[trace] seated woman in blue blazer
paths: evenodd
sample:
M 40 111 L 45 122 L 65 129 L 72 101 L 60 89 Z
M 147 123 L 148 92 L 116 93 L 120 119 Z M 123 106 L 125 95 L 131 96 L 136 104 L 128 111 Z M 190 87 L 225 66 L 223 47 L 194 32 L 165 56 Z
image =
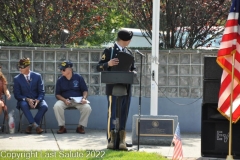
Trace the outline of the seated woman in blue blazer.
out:
M 44 99 L 45 92 L 42 78 L 40 74 L 32 71 L 30 71 L 30 59 L 28 58 L 21 58 L 18 63 L 18 67 L 21 73 L 14 77 L 14 91 L 13 89 L 15 99 L 18 101 L 17 104 L 18 109 L 20 108 L 23 112 L 29 123 L 29 125 L 25 132 L 30 135 L 33 127 L 36 129 L 36 133 L 40 134 L 44 131 L 39 126 L 42 119 L 45 113 L 48 109 L 48 106 Z M 32 114 L 30 111 L 31 107 L 32 109 L 34 108 L 38 109 L 38 111 L 34 118 Z

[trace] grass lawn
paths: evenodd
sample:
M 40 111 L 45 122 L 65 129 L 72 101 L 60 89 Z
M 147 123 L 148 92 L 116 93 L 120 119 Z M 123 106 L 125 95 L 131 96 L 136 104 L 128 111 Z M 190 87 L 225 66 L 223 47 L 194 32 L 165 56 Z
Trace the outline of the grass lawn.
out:
M 68 150 L 63 150 L 65 151 L 0 151 L 0 159 L 9 160 L 27 160 L 73 160 L 77 159 L 86 160 L 96 160 L 100 159 L 109 160 L 166 160 L 166 158 L 165 158 L 160 155 L 156 153 L 141 152 L 135 151 L 124 151 L 104 150 L 97 151 L 93 150 L 76 150 L 72 151 Z

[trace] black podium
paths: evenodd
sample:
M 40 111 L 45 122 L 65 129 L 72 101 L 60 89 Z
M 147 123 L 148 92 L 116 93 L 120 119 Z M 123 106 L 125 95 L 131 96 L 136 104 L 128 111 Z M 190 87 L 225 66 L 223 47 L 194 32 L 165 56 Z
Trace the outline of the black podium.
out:
M 101 81 L 102 83 L 111 84 L 138 84 L 139 82 L 137 78 L 137 75 L 132 72 L 118 71 L 104 71 L 102 72 L 101 73 Z
M 137 84 L 139 83 L 137 77 L 137 75 L 132 72 L 118 71 L 104 71 L 102 72 L 101 73 L 101 81 L 102 83 L 111 84 L 115 84 L 113 88 L 113 96 L 116 96 L 117 106 L 116 110 L 115 131 L 115 136 L 114 149 L 118 150 L 119 148 L 119 143 L 120 139 L 119 134 L 119 124 L 121 117 L 120 118 L 121 112 L 120 114 L 121 100 L 122 96 L 125 96 L 127 93 L 126 88 L 123 88 L 128 84 Z

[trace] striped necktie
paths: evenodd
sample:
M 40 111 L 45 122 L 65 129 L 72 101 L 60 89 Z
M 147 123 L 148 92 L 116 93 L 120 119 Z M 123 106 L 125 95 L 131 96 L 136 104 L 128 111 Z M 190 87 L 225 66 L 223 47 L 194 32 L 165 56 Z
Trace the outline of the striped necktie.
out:
M 29 84 L 30 82 L 29 76 L 26 76 L 26 79 Z

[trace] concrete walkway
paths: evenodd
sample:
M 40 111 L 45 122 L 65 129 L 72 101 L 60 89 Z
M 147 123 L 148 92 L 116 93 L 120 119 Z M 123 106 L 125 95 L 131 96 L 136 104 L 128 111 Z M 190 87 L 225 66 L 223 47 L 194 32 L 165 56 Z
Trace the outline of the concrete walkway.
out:
M 106 145 L 107 143 L 106 138 L 106 134 L 105 130 L 98 130 L 86 129 L 86 134 L 79 134 L 74 131 L 76 130 L 68 130 L 68 133 L 64 134 L 56 134 L 56 130 L 52 130 L 48 129 L 46 133 L 39 135 L 34 132 L 30 135 L 23 133 L 8 134 L 2 133 L 0 135 L 1 142 L 0 143 L 0 151 L 19 150 L 31 151 L 32 150 L 54 150 L 52 151 L 61 150 L 102 150 L 106 149 Z M 214 158 L 201 158 L 201 139 L 200 135 L 196 134 L 184 134 L 180 136 L 182 137 L 183 151 L 184 159 L 192 159 L 192 160 L 196 159 L 200 160 L 201 159 L 216 159 Z M 154 152 L 158 153 L 170 159 L 173 153 L 173 147 L 169 146 L 159 146 L 143 145 L 139 145 L 139 151 Z M 127 136 L 126 141 L 131 144 L 131 132 L 127 132 Z M 138 147 L 137 145 L 133 145 L 133 147 L 129 147 L 130 152 L 132 150 L 137 151 Z

